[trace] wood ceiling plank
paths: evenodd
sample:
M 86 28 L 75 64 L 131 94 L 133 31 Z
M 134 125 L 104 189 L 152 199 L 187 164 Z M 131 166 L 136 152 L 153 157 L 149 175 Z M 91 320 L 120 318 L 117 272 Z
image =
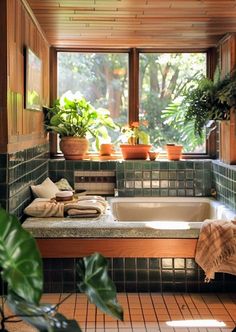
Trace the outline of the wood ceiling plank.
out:
M 91 47 L 93 42 L 97 45 L 100 39 L 100 44 L 108 45 L 115 44 L 115 39 L 120 46 L 121 40 L 125 40 L 126 45 L 137 43 L 137 47 L 144 45 L 148 46 L 149 41 L 152 45 L 155 38 L 156 47 L 163 47 L 166 39 L 166 46 L 173 45 L 179 45 L 180 49 L 184 43 L 187 47 L 197 43 L 199 47 L 209 47 L 214 46 L 225 33 L 236 31 L 236 0 L 226 0 L 224 1 L 216 0 L 111 0 L 29 0 L 28 1 L 48 39 L 51 44 L 61 46 L 64 42 L 74 47 L 83 46 L 87 37 Z M 156 38 L 156 34 L 162 34 L 163 38 Z M 131 42 L 128 41 L 130 37 Z

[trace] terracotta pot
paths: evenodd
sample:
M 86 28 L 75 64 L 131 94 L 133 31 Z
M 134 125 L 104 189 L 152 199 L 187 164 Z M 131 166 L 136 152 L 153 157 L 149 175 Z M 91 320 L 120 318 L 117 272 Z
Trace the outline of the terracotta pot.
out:
M 114 150 L 113 148 L 113 144 L 109 143 L 103 143 L 105 144 L 101 144 L 100 147 L 100 155 L 103 156 L 107 156 L 111 155 Z
M 135 145 L 125 144 L 121 144 L 120 146 L 122 154 L 124 160 L 137 159 L 145 160 L 148 156 L 148 152 L 149 152 L 152 146 L 153 145 L 139 144 Z
M 64 155 L 65 159 L 70 160 L 79 160 L 83 159 L 86 154 L 88 150 L 89 144 L 87 139 L 86 138 L 72 137 L 62 137 L 61 141 L 60 142 L 60 148 Z
M 172 144 L 174 145 L 166 145 L 167 155 L 168 159 L 171 160 L 176 161 L 180 160 L 182 156 L 182 152 L 183 146 L 181 145 L 176 145 Z

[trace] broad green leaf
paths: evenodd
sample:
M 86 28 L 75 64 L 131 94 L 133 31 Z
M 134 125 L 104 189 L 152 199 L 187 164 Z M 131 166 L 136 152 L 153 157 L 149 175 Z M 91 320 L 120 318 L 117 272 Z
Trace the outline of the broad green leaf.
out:
M 9 291 L 13 290 L 19 296 L 31 303 L 38 304 L 42 293 L 43 281 L 42 264 L 42 260 L 34 238 L 27 231 L 23 229 L 20 223 L 15 216 L 9 214 L 4 210 L 0 208 L 0 265 L 2 268 L 2 277 L 8 284 Z
M 113 282 L 108 275 L 107 262 L 105 258 L 98 253 L 94 253 L 94 254 L 88 257 L 81 259 L 77 265 L 77 271 L 79 275 L 81 280 L 78 285 L 80 291 L 86 293 L 91 303 L 94 303 L 99 309 L 108 314 L 123 321 L 123 310 L 116 298 L 116 290 L 115 286 Z
M 12 311 L 17 315 L 18 315 L 23 319 L 35 327 L 40 331 L 51 332 L 82 332 L 79 326 L 75 320 L 67 320 L 64 316 L 59 313 L 57 313 L 54 306 L 45 304 L 43 305 L 37 305 L 29 303 L 20 297 L 13 293 L 10 293 L 7 298 L 7 302 Z

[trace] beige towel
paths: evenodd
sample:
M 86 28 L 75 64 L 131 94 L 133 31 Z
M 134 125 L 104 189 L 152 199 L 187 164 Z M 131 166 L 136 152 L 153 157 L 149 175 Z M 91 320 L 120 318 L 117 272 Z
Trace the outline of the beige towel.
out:
M 64 215 L 64 205 L 65 204 L 54 201 L 49 200 L 51 199 L 36 198 L 35 200 L 24 209 L 24 213 L 30 216 L 37 217 L 63 217 Z
M 86 217 L 96 217 L 106 212 L 105 211 L 107 206 L 107 204 L 105 200 L 104 201 L 97 199 L 88 199 L 88 196 L 87 199 L 82 199 L 75 202 L 65 204 L 64 208 L 64 212 L 68 214 L 68 216 L 73 217 L 81 217 L 79 218 Z
M 195 259 L 198 264 L 204 271 L 206 276 L 204 281 L 208 282 L 212 279 L 214 279 L 215 272 L 223 272 L 232 274 L 236 275 L 236 226 L 235 222 L 232 222 L 220 220 L 205 220 L 202 225 L 196 249 Z

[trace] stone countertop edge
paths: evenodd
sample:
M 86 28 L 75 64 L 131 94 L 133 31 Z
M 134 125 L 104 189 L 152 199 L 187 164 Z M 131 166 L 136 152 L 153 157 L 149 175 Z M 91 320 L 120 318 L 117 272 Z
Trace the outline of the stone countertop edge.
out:
M 114 220 L 109 211 L 107 213 L 97 218 L 38 218 L 30 217 L 26 219 L 22 226 L 32 234 L 36 238 L 176 238 L 191 239 L 198 238 L 200 226 L 201 223 L 191 223 L 195 227 L 191 227 L 188 229 L 166 229 L 155 227 L 153 222 L 136 222 L 132 221 L 126 222 Z

